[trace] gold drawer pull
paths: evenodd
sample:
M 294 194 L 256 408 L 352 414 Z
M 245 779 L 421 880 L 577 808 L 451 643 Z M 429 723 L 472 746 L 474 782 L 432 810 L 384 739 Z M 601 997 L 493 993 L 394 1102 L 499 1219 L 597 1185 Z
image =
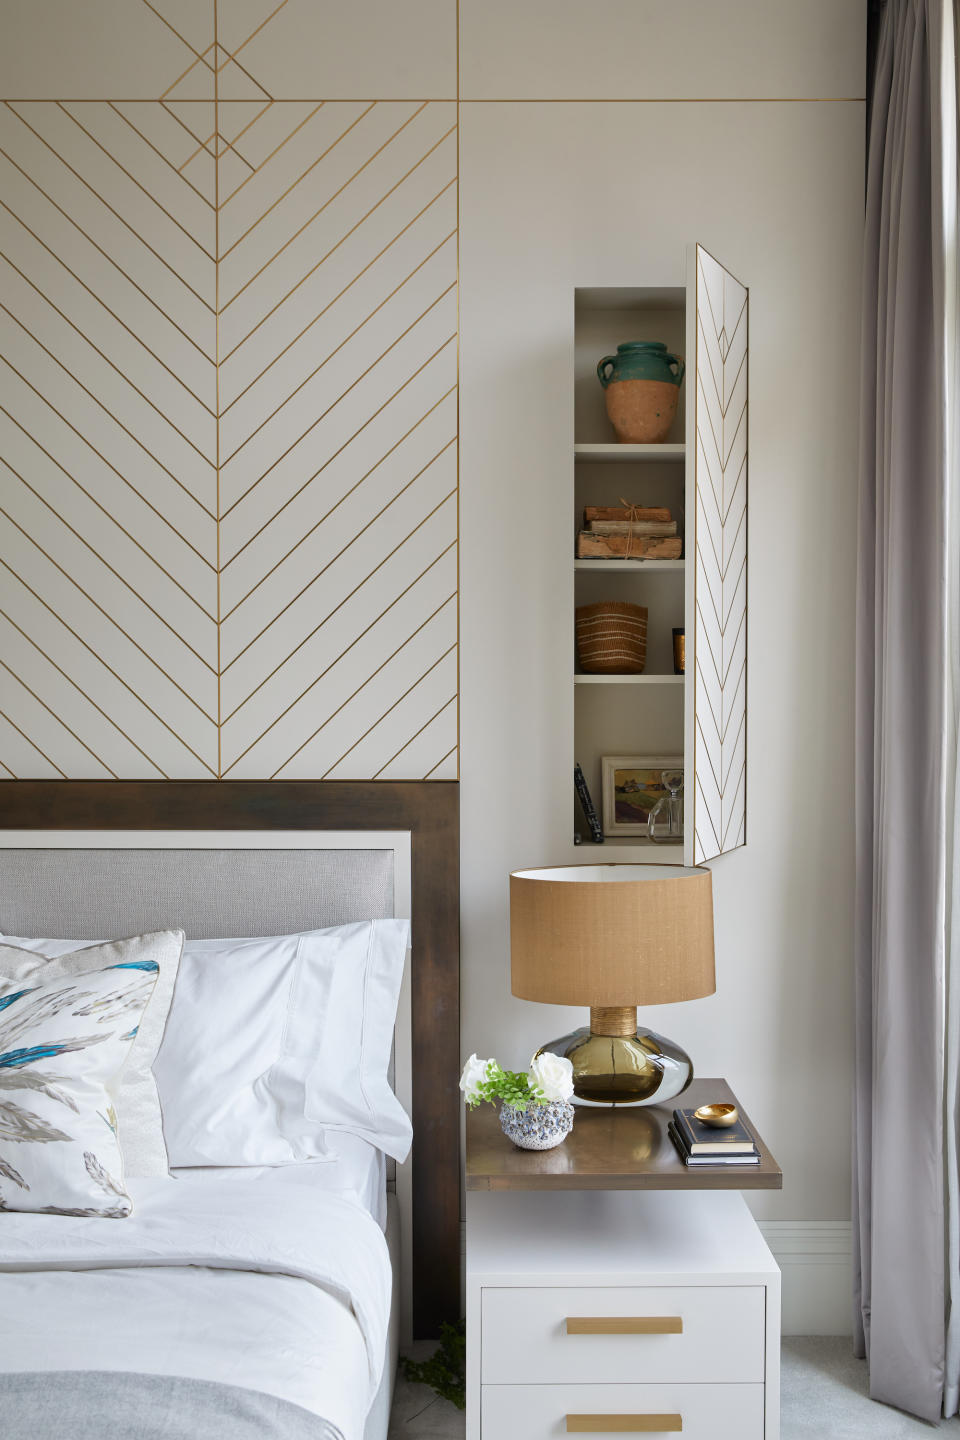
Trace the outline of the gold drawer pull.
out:
M 683 1319 L 678 1316 L 650 1316 L 646 1317 L 566 1317 L 566 1330 L 568 1335 L 628 1335 L 683 1334 Z
M 682 1416 L 678 1414 L 567 1414 L 566 1419 L 567 1432 L 582 1433 L 661 1433 L 682 1431 Z

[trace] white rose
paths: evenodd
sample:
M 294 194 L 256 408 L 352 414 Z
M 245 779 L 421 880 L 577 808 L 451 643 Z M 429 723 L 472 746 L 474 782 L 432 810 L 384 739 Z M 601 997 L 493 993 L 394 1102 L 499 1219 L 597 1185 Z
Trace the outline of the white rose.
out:
M 544 1052 L 533 1058 L 528 1073 L 531 1086 L 538 1091 L 549 1101 L 568 1101 L 573 1093 L 573 1063 L 567 1058 L 558 1056 L 550 1052 Z
M 480 1098 L 479 1086 L 486 1081 L 489 1061 L 479 1059 L 475 1053 L 470 1056 L 464 1067 L 459 1083 L 459 1088 L 463 1093 L 465 1101 L 469 1104 L 476 1104 Z

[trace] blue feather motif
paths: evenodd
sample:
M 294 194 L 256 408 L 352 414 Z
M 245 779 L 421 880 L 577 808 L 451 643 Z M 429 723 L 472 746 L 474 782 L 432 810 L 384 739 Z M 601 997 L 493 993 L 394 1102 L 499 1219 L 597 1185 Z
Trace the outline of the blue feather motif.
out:
M 0 1053 L 0 1069 L 12 1068 L 27 1065 L 37 1060 L 54 1057 L 73 1047 L 67 1044 L 59 1044 L 41 1045 L 12 1050 L 4 1053 Z
M 36 987 L 29 987 L 18 992 L 15 992 L 6 996 L 0 997 L 0 1011 L 5 1009 L 24 996 L 32 992 Z
M 114 965 L 108 968 L 129 970 L 134 969 L 149 972 L 156 972 L 160 969 L 156 961 L 140 961 L 138 962 L 126 962 Z

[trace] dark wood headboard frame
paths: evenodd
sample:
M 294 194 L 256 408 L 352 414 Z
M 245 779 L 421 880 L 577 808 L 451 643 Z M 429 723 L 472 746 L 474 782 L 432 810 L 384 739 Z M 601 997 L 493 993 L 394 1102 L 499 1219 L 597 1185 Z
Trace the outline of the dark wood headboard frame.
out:
M 456 781 L 166 781 L 0 780 L 0 829 L 137 829 L 394 830 L 411 831 L 413 956 L 411 979 L 413 1150 L 413 1328 L 416 1339 L 436 1336 L 441 1322 L 458 1318 L 460 1311 L 460 1143 L 458 1075 L 459 1058 L 459 801 Z

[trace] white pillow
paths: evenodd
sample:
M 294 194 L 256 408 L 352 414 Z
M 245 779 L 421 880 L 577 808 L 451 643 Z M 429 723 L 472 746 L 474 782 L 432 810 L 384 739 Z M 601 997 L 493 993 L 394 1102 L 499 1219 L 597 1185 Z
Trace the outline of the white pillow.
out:
M 398 1159 L 405 1160 L 413 1136 L 410 1121 L 390 1087 L 388 1072 L 403 965 L 409 940 L 409 921 L 386 919 L 281 937 L 186 941 L 165 1037 L 154 1066 L 163 1112 L 163 1126 L 171 1167 L 271 1165 L 335 1158 L 324 1144 L 324 1131 L 350 1131 Z M 22 939 L 15 942 L 51 955 L 77 942 Z
M 136 1137 L 138 1154 L 166 1174 L 160 1111 L 150 1065 L 161 1035 L 183 940 L 183 932 L 162 932 L 71 952 L 52 960 L 25 949 L 0 944 L 0 1209 L 125 1217 L 133 1207 L 123 1185 L 125 1165 L 121 1144 Z

